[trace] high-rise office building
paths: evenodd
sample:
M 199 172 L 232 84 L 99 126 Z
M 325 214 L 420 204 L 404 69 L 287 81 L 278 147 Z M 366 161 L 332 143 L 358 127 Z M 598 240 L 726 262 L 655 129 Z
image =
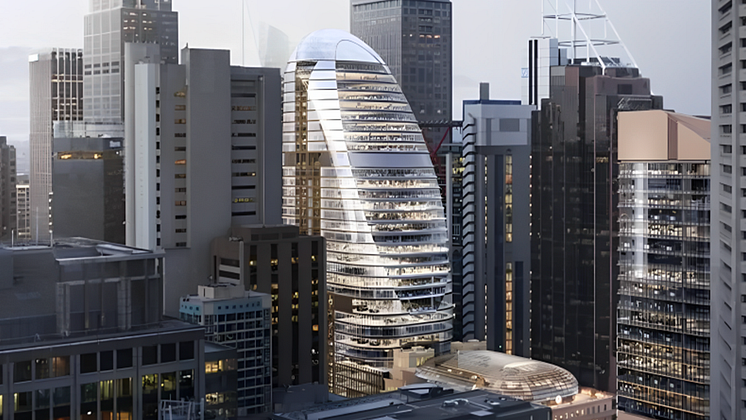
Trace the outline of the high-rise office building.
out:
M 168 313 L 178 312 L 178 297 L 196 293 L 197 284 L 204 284 L 210 274 L 210 244 L 212 239 L 227 232 L 233 224 L 279 224 L 281 217 L 281 168 L 280 73 L 279 69 L 230 67 L 229 51 L 184 49 L 182 53 L 182 65 L 161 64 L 153 47 L 146 44 L 127 44 L 127 58 L 133 74 L 127 81 L 125 139 L 125 153 L 127 244 L 147 249 L 165 249 L 169 257 L 165 273 L 167 284 L 173 279 L 174 297 L 165 304 Z
M 279 387 L 311 383 L 326 383 L 327 359 L 328 346 L 326 304 L 325 242 L 323 237 L 299 234 L 297 227 L 286 225 L 233 226 L 228 236 L 216 237 L 212 244 L 213 278 L 222 283 L 242 285 L 244 289 L 271 295 L 272 382 L 274 387 Z
M 462 207 L 463 261 L 461 318 L 463 339 L 486 341 L 487 349 L 523 356 L 529 355 L 529 304 L 530 236 L 529 212 L 531 112 L 536 108 L 531 105 L 521 105 L 520 101 L 489 100 L 489 86 L 483 86 L 481 99 L 464 101 L 464 127 L 462 134 L 464 165 L 462 188 L 463 198 Z
M 710 279 L 709 275 L 710 237 L 710 121 L 662 110 L 618 113 L 619 204 L 619 303 L 617 309 L 617 384 L 619 408 L 625 411 L 657 418 L 700 420 L 711 418 L 709 412 L 710 347 Z
M 741 92 L 745 89 L 746 77 L 742 70 L 745 53 L 741 22 L 746 18 L 746 10 L 740 2 L 728 0 L 712 0 L 711 18 L 712 22 L 712 73 L 711 82 L 712 106 L 711 147 L 713 190 L 717 191 L 711 202 L 711 237 L 713 241 L 711 249 L 711 369 L 714 373 L 711 379 L 711 418 L 732 420 L 746 418 L 746 397 L 743 392 L 746 381 L 746 337 L 744 330 L 746 311 L 746 267 L 743 262 L 746 250 L 746 227 L 742 224 L 746 214 L 746 204 L 741 197 L 746 196 L 746 164 L 742 161 L 746 145 L 746 109 Z
M 20 240 L 27 241 L 30 237 L 30 200 L 29 175 L 17 175 L 16 192 L 17 213 L 16 228 L 16 232 L 15 237 Z
M 391 366 L 394 349 L 422 345 L 435 349 L 436 354 L 448 352 L 453 324 L 446 228 L 438 182 L 422 135 L 405 97 L 382 59 L 358 38 L 340 30 L 321 30 L 305 36 L 291 56 L 285 75 L 283 158 L 283 222 L 298 226 L 301 233 L 324 236 L 327 244 L 327 286 L 333 358 L 330 362 L 329 386 L 332 390 L 345 389 L 348 385 L 335 383 L 334 365 L 339 362 L 352 361 L 378 368 Z
M 572 372 L 582 385 L 605 391 L 615 391 L 614 352 L 615 316 L 618 271 L 617 190 L 617 111 L 656 109 L 662 107 L 662 99 L 651 95 L 649 80 L 641 77 L 636 68 L 591 65 L 551 66 L 550 97 L 542 102 L 541 111 L 534 113 L 532 136 L 531 181 L 531 357 L 561 366 Z
M 50 204 L 52 188 L 52 140 L 54 136 L 54 123 L 62 121 L 80 121 L 83 117 L 83 51 L 79 49 L 52 48 L 29 56 L 30 118 L 30 229 L 34 240 L 45 241 L 49 239 L 52 222 L 50 215 Z
M 388 64 L 392 75 L 399 84 L 411 107 L 413 113 L 419 122 L 452 120 L 452 6 L 450 0 L 352 0 L 350 11 L 351 15 L 350 32 L 366 43 L 381 56 L 384 62 Z M 447 131 L 445 127 L 425 129 L 426 141 L 433 147 L 437 146 Z
M 16 169 L 16 151 L 14 146 L 7 144 L 7 138 L 4 136 L 0 136 L 0 239 L 10 239 L 16 230 L 17 222 Z
M 237 414 L 242 417 L 252 414 L 271 412 L 272 365 L 271 338 L 270 330 L 271 326 L 270 310 L 272 305 L 270 295 L 245 290 L 243 285 L 221 284 L 200 285 L 197 294 L 180 298 L 180 316 L 183 321 L 204 326 L 206 331 L 204 340 L 237 349 L 236 377 L 237 401 Z M 221 369 L 219 362 L 215 369 Z
M 89 12 L 84 18 L 83 99 L 83 117 L 86 122 L 102 126 L 101 131 L 107 135 L 112 125 L 121 124 L 124 117 L 124 103 L 123 99 L 125 62 L 125 43 L 155 44 L 159 46 L 160 58 L 164 63 L 174 64 L 178 63 L 178 13 L 172 10 L 171 0 L 91 0 Z
M 352 0 L 350 7 L 350 32 L 361 39 L 381 56 L 404 93 L 419 124 L 430 152 L 443 197 L 443 204 L 449 228 L 449 258 L 451 262 L 454 305 L 454 337 L 461 339 L 461 304 L 460 300 L 461 278 L 460 187 L 461 172 L 460 157 L 460 143 L 450 141 L 455 138 L 451 129 L 452 107 L 452 8 L 450 0 Z

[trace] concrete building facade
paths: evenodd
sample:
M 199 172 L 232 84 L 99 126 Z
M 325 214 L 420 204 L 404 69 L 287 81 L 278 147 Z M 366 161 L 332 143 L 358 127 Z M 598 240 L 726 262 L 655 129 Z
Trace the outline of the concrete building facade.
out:
M 741 62 L 746 58 L 742 30 L 742 21 L 746 16 L 746 7 L 737 1 L 721 0 L 712 0 L 711 19 L 712 64 L 711 87 L 712 100 L 711 153 L 712 164 L 711 236 L 713 240 L 711 251 L 711 369 L 714 373 L 711 379 L 710 417 L 720 419 L 737 419 L 746 418 L 746 396 L 743 391 L 746 378 L 746 333 L 744 329 L 746 312 L 746 266 L 742 257 L 746 251 L 746 241 L 744 221 L 746 206 L 744 200 L 746 165 L 742 158 L 746 144 L 746 115 L 741 92 L 746 81 Z
M 620 410 L 655 417 L 697 420 L 709 419 L 710 343 L 710 140 L 710 121 L 662 110 L 621 112 L 618 117 L 619 200 L 619 303 L 617 309 L 617 390 Z
M 47 241 L 53 228 L 50 216 L 50 197 L 52 190 L 52 141 L 54 137 L 54 123 L 61 121 L 81 121 L 83 117 L 83 50 L 77 49 L 54 48 L 33 54 L 29 58 L 30 118 L 30 207 L 31 211 L 30 226 L 33 240 Z
M 204 395 L 204 330 L 179 321 L 162 319 L 163 282 L 161 270 L 163 254 L 82 238 L 56 239 L 53 246 L 0 247 L 0 309 L 0 359 L 3 375 L 0 390 L 3 414 L 19 419 L 46 418 L 77 418 L 91 420 L 102 418 L 157 419 L 160 403 L 166 400 L 201 400 Z
M 147 249 L 164 249 L 169 256 L 165 279 L 174 289 L 174 297 L 196 293 L 197 285 L 205 283 L 211 272 L 210 245 L 212 239 L 227 232 L 232 225 L 246 223 L 280 224 L 280 126 L 280 78 L 279 69 L 230 67 L 229 51 L 183 49 L 181 65 L 161 63 L 153 46 L 127 44 L 127 55 L 134 77 L 127 82 L 125 138 L 125 148 L 134 151 L 125 156 L 125 190 L 133 193 L 126 196 L 127 243 Z M 178 312 L 178 300 L 173 299 L 166 303 L 167 314 Z
M 488 349 L 523 356 L 529 355 L 529 306 L 530 250 L 530 152 L 531 112 L 536 108 L 531 105 L 521 105 L 520 101 L 506 101 L 490 100 L 488 86 L 482 99 L 464 101 L 462 139 L 464 163 L 462 186 L 462 228 L 463 242 L 462 311 L 461 318 L 463 339 L 486 341 Z

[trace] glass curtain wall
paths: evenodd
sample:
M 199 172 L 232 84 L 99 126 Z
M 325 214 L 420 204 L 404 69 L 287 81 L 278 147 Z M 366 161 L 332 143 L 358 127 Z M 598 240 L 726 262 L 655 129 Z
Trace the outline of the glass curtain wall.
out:
M 283 222 L 300 226 L 302 233 L 323 235 L 327 244 L 327 285 L 329 293 L 349 303 L 341 306 L 338 299 L 333 306 L 333 343 L 336 361 L 349 360 L 375 367 L 390 367 L 394 349 L 423 345 L 435 348 L 437 354 L 450 349 L 453 307 L 451 297 L 446 225 L 438 182 L 421 133 L 409 106 L 396 81 L 380 58 L 360 40 L 341 31 L 317 31 L 302 41 L 288 66 L 284 81 L 283 194 Z M 332 51 L 318 53 L 328 46 Z
M 692 420 L 709 419 L 709 398 L 710 356 L 709 351 L 710 319 L 710 166 L 706 163 L 651 163 L 620 163 L 620 258 L 617 353 L 619 406 L 626 411 L 653 417 Z

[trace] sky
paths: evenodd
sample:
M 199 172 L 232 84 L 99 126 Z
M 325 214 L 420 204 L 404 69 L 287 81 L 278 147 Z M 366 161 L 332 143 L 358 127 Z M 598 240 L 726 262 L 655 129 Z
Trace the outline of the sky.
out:
M 664 108 L 695 115 L 710 115 L 710 2 L 701 0 L 599 0 L 644 76 L 650 78 L 653 92 L 664 97 Z M 490 82 L 492 99 L 521 99 L 521 68 L 526 66 L 526 45 L 529 37 L 542 34 L 542 0 L 453 0 L 453 56 L 454 118 L 460 119 L 461 100 L 478 98 L 478 82 Z M 174 10 L 179 11 L 179 42 L 181 47 L 230 49 L 233 64 L 260 65 L 258 50 L 260 28 L 269 24 L 285 32 L 293 46 L 305 35 L 315 30 L 326 28 L 349 29 L 349 0 L 172 0 Z M 19 172 L 28 167 L 22 162 L 28 157 L 28 55 L 35 50 L 47 47 L 83 48 L 83 17 L 88 9 L 88 0 L 35 0 L 9 2 L 0 16 L 0 132 L 19 148 Z M 576 0 L 586 6 L 596 0 Z

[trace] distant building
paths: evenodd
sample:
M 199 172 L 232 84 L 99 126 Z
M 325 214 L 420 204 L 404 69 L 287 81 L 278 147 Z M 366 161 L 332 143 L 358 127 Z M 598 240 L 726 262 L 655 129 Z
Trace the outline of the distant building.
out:
M 0 388 L 0 405 L 4 414 L 19 419 L 48 418 L 77 418 L 81 419 L 116 418 L 157 419 L 160 401 L 185 399 L 200 401 L 204 396 L 204 329 L 178 321 L 162 319 L 162 254 L 81 238 L 56 239 L 53 246 L 0 247 L 0 342 L 0 364 L 5 375 Z
M 618 201 L 617 112 L 662 108 L 662 98 L 650 94 L 650 81 L 640 76 L 637 68 L 591 65 L 551 66 L 550 96 L 542 102 L 541 110 L 534 114 L 532 134 L 531 183 L 531 358 L 558 365 L 568 370 L 576 376 L 581 385 L 603 391 L 614 391 L 616 387 L 613 338 L 616 331 L 616 317 L 618 265 Z
M 617 349 L 617 384 L 619 408 L 628 412 L 660 418 L 703 419 L 710 418 L 710 270 L 710 121 L 666 111 L 619 112 L 618 121 L 619 196 L 619 289 Z
M 23 241 L 28 241 L 30 238 L 31 227 L 30 229 L 30 198 L 29 175 L 19 175 L 17 178 L 16 191 L 17 213 L 17 222 L 16 239 Z
M 124 208 L 124 195 L 123 138 L 82 137 L 80 138 L 54 138 L 53 143 L 52 194 L 53 199 L 52 218 L 56 227 L 53 233 L 55 237 L 70 237 L 77 236 L 121 244 L 125 243 Z
M 50 216 L 50 201 L 52 189 L 52 140 L 54 136 L 53 127 L 55 122 L 64 121 L 81 121 L 83 117 L 83 51 L 79 49 L 53 48 L 33 54 L 29 57 L 30 121 L 30 225 L 33 239 L 44 242 L 49 240 L 52 227 Z
M 488 349 L 523 356 L 529 356 L 529 329 L 530 227 L 530 159 L 531 113 L 536 107 L 515 101 L 489 100 L 489 85 L 482 89 L 483 98 L 464 101 L 464 127 L 462 131 L 463 161 L 461 218 L 462 224 L 463 267 L 461 297 L 462 313 L 461 318 L 463 339 L 486 341 Z
M 551 411 L 548 407 L 518 400 L 483 390 L 473 390 L 465 392 L 459 392 L 428 384 L 419 384 L 401 388 L 397 391 L 389 392 L 384 394 L 321 404 L 304 410 L 274 414 L 272 418 L 276 420 L 294 420 L 317 419 L 334 417 L 339 420 L 354 420 L 364 418 L 376 419 L 429 420 L 435 419 L 452 420 L 484 419 L 527 420 L 551 420 Z
M 156 45 L 160 60 L 168 64 L 178 64 L 178 15 L 172 8 L 172 1 L 144 0 L 113 0 L 111 1 L 91 1 L 89 13 L 84 16 L 83 101 L 83 117 L 86 122 L 103 126 L 102 133 L 106 134 L 110 124 L 121 124 L 124 117 L 124 86 L 126 61 L 125 54 L 125 43 L 131 43 Z
M 237 394 L 237 416 L 244 416 L 252 414 L 271 412 L 272 364 L 271 337 L 271 299 L 269 295 L 245 290 L 242 285 L 222 284 L 218 283 L 199 287 L 198 294 L 182 297 L 180 304 L 180 314 L 183 321 L 204 326 L 206 330 L 205 337 L 206 341 L 237 349 L 235 365 L 222 367 L 224 362 L 219 361 L 209 373 L 230 368 L 237 371 L 233 383 L 227 385 L 235 387 Z M 229 401 L 227 397 L 216 397 L 214 402 Z M 211 397 L 208 393 L 207 398 L 210 404 Z
M 278 225 L 281 221 L 281 152 L 280 69 L 231 67 L 229 51 L 186 49 L 182 51 L 182 64 L 161 64 L 154 46 L 127 44 L 126 55 L 132 66 L 133 77 L 127 79 L 125 150 L 131 150 L 125 156 L 126 228 L 127 243 L 144 249 L 165 249 L 170 264 L 165 268 L 166 283 L 174 298 L 166 301 L 166 313 L 178 313 L 178 297 L 196 293 L 198 284 L 204 284 L 211 272 L 210 245 L 212 239 L 227 232 L 232 225 L 264 223 Z
M 452 5 L 450 0 L 352 0 L 350 8 L 350 32 L 361 39 L 380 55 L 404 93 L 418 122 L 450 121 L 452 117 Z M 441 140 L 446 132 L 446 128 L 425 129 L 426 141 L 432 150 Z
M 326 267 L 325 239 L 319 236 L 300 235 L 296 226 L 279 225 L 275 226 L 254 226 L 232 227 L 228 236 L 216 237 L 212 244 L 212 277 L 220 282 L 241 285 L 247 290 L 271 295 L 272 381 L 274 387 L 294 385 L 316 382 L 325 384 L 328 365 L 327 353 L 333 344 L 332 336 L 328 336 L 326 306 Z
M 10 239 L 17 227 L 17 221 L 16 172 L 17 168 L 16 163 L 16 151 L 14 146 L 7 144 L 7 138 L 0 135 L 0 239 L 6 240 Z

